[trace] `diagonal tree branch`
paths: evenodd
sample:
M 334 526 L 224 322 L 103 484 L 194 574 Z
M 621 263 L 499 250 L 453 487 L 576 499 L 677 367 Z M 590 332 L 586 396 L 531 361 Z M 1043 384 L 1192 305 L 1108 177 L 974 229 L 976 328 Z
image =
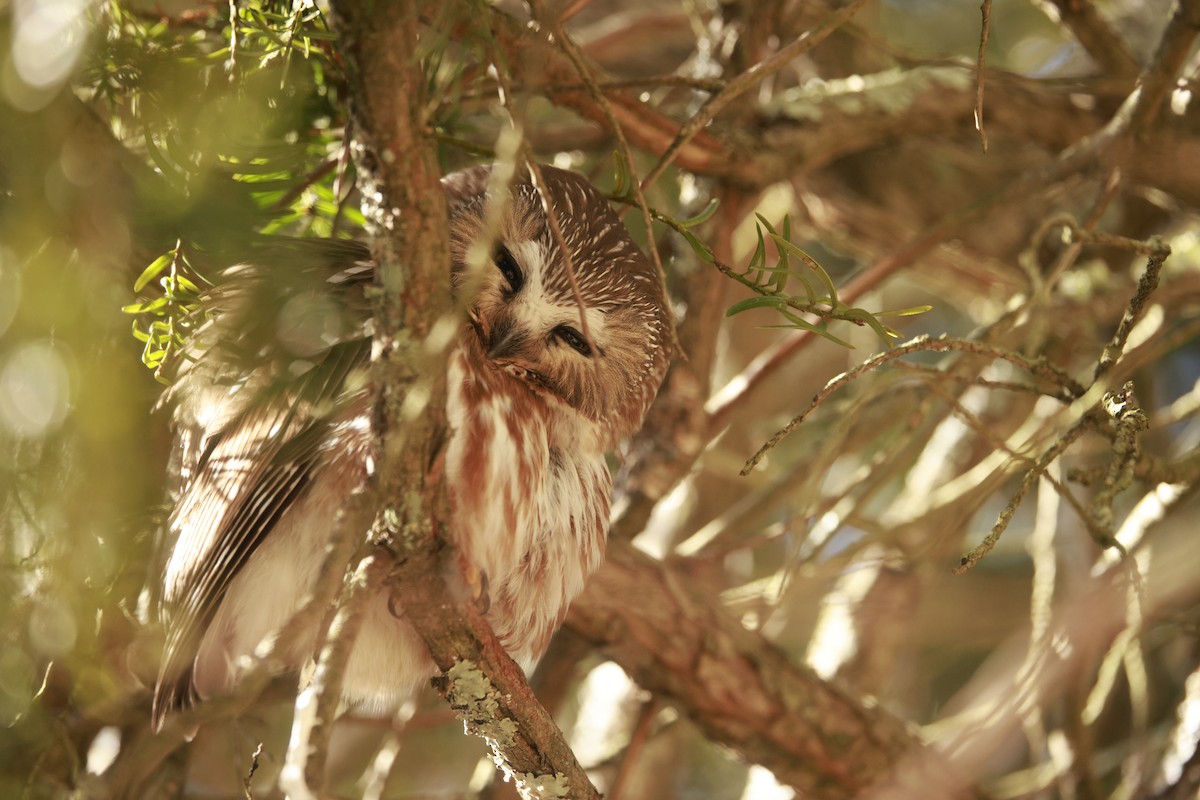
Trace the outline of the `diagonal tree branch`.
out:
M 1171 19 L 1160 39 L 1154 54 L 1138 80 L 1139 94 L 1131 114 L 1130 129 L 1135 139 L 1143 139 L 1147 137 L 1151 123 L 1159 114 L 1165 101 L 1188 57 L 1196 38 L 1200 33 L 1200 0 L 1177 0 Z
M 796 788 L 804 797 L 825 800 L 852 798 L 887 778 L 894 764 L 924 750 L 903 723 L 880 708 L 868 708 L 809 671 L 791 662 L 783 652 L 733 618 L 699 588 L 620 540 L 612 541 L 607 559 L 567 618 L 571 629 L 600 647 L 646 689 L 678 705 L 713 740 L 770 769 L 778 779 Z M 922 757 L 937 761 L 934 753 Z
M 1105 72 L 1117 77 L 1134 77 L 1140 69 L 1124 41 L 1103 17 L 1090 0 L 1051 0 L 1060 18 L 1091 57 Z

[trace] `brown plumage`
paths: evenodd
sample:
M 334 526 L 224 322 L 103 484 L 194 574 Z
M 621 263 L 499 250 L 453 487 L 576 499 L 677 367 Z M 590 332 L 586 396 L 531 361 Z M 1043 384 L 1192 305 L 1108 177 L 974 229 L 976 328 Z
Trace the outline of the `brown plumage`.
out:
M 527 666 L 540 656 L 571 601 L 602 557 L 612 485 L 603 454 L 638 427 L 666 372 L 671 321 L 656 273 L 597 190 L 573 173 L 544 167 L 548 202 L 556 211 L 587 314 L 589 341 L 538 192 L 528 178 L 517 181 L 496 249 L 449 360 L 447 475 L 452 513 L 450 532 L 463 556 L 489 580 L 489 620 L 508 651 Z M 175 406 L 182 486 L 170 524 L 178 538 L 165 577 L 167 643 L 155 691 L 154 718 L 231 688 L 246 657 L 293 615 L 314 581 L 338 511 L 370 470 L 369 402 L 364 372 L 369 354 L 369 314 L 363 293 L 375 271 L 367 250 L 356 242 L 303 240 L 272 245 L 226 273 L 204 302 L 210 318 L 190 345 L 189 359 L 166 399 Z M 381 597 L 374 598 L 350 659 L 344 689 L 348 701 L 381 711 L 393 706 L 435 672 L 420 640 Z M 443 180 L 451 216 L 453 276 L 464 275 L 467 249 L 482 236 L 488 169 L 476 167 Z M 283 647 L 287 662 L 298 667 L 313 654 L 315 629 Z

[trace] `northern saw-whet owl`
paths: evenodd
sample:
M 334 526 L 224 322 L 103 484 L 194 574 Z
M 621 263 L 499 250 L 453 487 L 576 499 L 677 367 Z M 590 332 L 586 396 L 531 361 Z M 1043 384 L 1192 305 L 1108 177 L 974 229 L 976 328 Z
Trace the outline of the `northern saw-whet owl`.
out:
M 527 668 L 541 656 L 571 601 L 603 558 L 612 482 L 604 454 L 639 427 L 668 367 L 672 322 L 658 275 L 599 191 L 574 173 L 543 166 L 547 202 L 555 211 L 583 301 L 589 337 L 585 338 L 560 247 L 548 224 L 541 196 L 528 176 L 517 179 L 493 254 L 449 355 L 447 416 L 450 432 L 444 458 L 451 513 L 448 532 L 463 558 L 487 580 L 486 617 L 510 655 Z M 370 314 L 365 292 L 375 268 L 364 245 L 342 240 L 297 240 L 273 245 L 246 264 L 228 269 L 202 302 L 206 319 L 166 400 L 175 406 L 181 487 L 169 525 L 177 538 L 165 574 L 166 647 L 153 697 L 156 725 L 169 712 L 230 689 L 255 649 L 293 616 L 316 580 L 339 511 L 369 477 L 371 400 L 365 371 L 370 357 Z M 437 672 L 421 641 L 383 591 L 373 599 L 350 655 L 343 690 L 346 701 L 369 711 L 389 710 Z M 469 247 L 483 238 L 489 168 L 478 166 L 442 179 L 449 207 L 453 264 L 446 279 L 461 283 Z M 314 654 L 316 625 L 283 647 L 285 661 L 298 668 Z

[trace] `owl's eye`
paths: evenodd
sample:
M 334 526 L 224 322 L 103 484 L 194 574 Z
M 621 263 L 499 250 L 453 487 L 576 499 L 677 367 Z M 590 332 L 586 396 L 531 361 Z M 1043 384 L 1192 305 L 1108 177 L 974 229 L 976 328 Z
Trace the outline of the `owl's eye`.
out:
M 580 354 L 586 357 L 590 357 L 592 352 L 585 337 L 577 330 L 567 325 L 560 325 L 553 330 L 552 334 L 570 346 Z
M 494 263 L 508 283 L 512 293 L 518 292 L 524 284 L 524 277 L 515 259 L 507 248 L 501 244 L 497 248 L 494 258 Z

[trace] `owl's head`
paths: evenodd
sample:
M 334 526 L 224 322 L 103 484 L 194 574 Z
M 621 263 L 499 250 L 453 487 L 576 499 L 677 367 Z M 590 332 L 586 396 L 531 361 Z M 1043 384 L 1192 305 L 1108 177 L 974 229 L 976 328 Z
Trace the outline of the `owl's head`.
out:
M 595 424 L 607 447 L 637 430 L 665 375 L 669 359 L 671 319 L 656 270 L 630 237 L 605 197 L 582 177 L 564 170 L 542 166 L 548 203 L 553 208 L 570 257 L 583 308 L 576 300 L 560 246 L 549 225 L 540 195 L 528 177 L 518 178 L 488 266 L 478 282 L 478 293 L 468 311 L 483 358 L 539 394 L 551 396 Z M 485 237 L 487 167 L 479 167 L 446 177 L 455 275 L 464 275 L 469 247 Z

